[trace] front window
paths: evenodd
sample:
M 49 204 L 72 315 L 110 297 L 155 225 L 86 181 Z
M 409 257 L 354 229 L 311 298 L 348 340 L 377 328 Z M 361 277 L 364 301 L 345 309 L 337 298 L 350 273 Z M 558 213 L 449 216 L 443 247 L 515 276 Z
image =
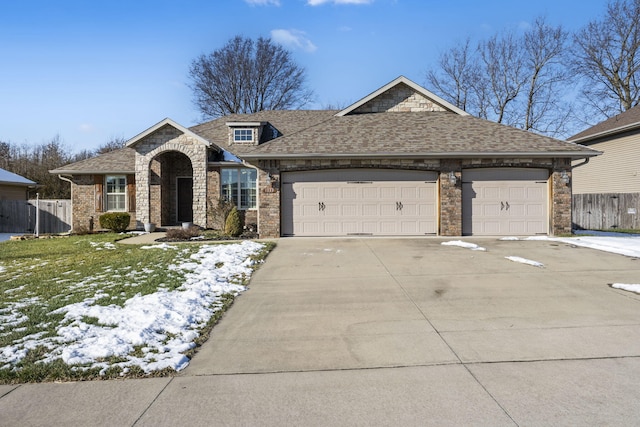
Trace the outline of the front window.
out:
M 241 129 L 234 129 L 234 142 L 253 142 L 253 129 L 248 129 L 245 128 Z
M 126 178 L 123 174 L 122 176 L 106 176 L 106 205 L 107 211 L 126 211 Z
M 238 208 L 242 210 L 251 209 L 255 209 L 257 204 L 257 183 L 257 170 L 248 168 L 226 168 L 221 170 L 221 194 L 224 199 L 234 202 Z

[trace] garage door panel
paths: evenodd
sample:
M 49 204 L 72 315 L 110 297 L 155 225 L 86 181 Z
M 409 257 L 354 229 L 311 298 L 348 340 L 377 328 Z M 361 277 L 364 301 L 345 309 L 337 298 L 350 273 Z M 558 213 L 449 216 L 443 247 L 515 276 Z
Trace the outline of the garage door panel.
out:
M 548 170 L 538 169 L 506 168 L 493 168 L 495 169 L 463 170 L 463 235 L 506 235 L 510 234 L 521 235 L 544 234 L 548 233 L 548 186 L 547 181 L 549 174 Z
M 282 173 L 282 235 L 335 235 L 358 234 L 391 235 L 408 234 L 414 235 L 437 234 L 437 189 L 435 172 L 402 171 L 365 169 L 361 170 L 321 171 Z M 309 222 L 317 222 L 317 230 L 303 225 Z

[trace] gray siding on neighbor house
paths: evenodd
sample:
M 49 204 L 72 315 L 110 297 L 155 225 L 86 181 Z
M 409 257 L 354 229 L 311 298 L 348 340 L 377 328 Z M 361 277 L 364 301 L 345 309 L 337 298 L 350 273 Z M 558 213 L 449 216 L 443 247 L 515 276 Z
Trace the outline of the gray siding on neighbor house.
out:
M 606 139 L 601 142 L 591 144 L 587 147 L 604 152 L 601 156 L 591 158 L 588 164 L 573 169 L 573 194 L 614 193 L 633 193 L 640 192 L 640 133 L 629 135 L 617 136 L 613 139 Z M 574 165 L 583 162 L 577 160 Z

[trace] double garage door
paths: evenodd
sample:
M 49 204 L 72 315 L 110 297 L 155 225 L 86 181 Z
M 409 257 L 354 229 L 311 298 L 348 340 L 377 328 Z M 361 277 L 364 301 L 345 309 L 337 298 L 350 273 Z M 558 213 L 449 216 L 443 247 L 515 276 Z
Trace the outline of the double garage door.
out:
M 288 236 L 390 235 L 424 235 L 437 233 L 437 172 L 390 170 L 362 169 L 348 169 L 282 173 L 282 234 Z
M 358 169 L 295 172 L 282 173 L 281 228 L 283 236 L 401 235 L 434 235 L 438 233 L 438 185 L 436 172 L 393 170 Z M 524 235 L 547 234 L 549 229 L 548 214 L 548 185 L 549 171 L 542 169 L 504 168 L 462 170 L 462 231 L 464 235 Z

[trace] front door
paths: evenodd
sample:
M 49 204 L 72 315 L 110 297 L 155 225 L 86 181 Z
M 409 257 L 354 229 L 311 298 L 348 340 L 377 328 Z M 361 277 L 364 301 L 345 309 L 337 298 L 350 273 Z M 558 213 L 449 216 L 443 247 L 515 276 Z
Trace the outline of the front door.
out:
M 193 222 L 193 178 L 189 177 L 184 177 L 182 178 L 177 178 L 177 202 L 178 206 L 177 213 L 177 222 Z

